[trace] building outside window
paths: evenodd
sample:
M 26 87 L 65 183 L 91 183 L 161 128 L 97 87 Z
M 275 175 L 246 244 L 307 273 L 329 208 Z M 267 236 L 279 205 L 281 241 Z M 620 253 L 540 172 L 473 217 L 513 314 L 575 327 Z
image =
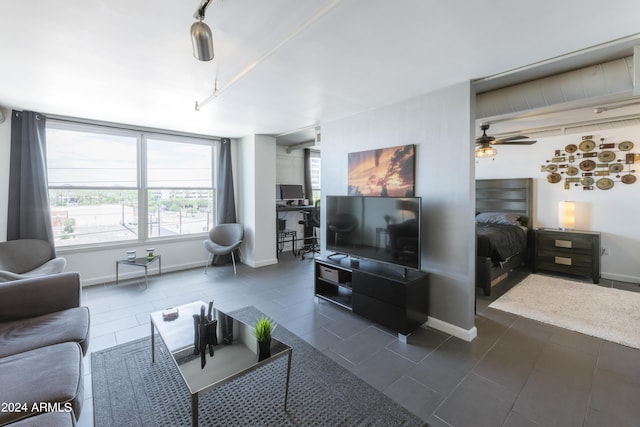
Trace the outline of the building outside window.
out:
M 47 124 L 47 162 L 51 216 L 56 247 L 103 244 L 133 240 L 144 241 L 156 238 L 204 233 L 213 225 L 214 195 L 213 169 L 215 152 L 213 140 L 170 135 L 150 134 L 138 131 L 49 120 Z
M 311 151 L 310 160 L 310 169 L 312 189 L 313 193 L 311 203 L 317 200 L 320 200 L 321 194 L 321 189 L 320 185 L 321 181 L 321 160 L 320 153 L 316 151 Z

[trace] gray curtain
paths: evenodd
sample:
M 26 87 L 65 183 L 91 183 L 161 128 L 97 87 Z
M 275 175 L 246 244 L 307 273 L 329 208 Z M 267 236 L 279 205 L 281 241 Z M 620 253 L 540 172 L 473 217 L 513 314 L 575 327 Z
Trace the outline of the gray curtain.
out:
M 231 154 L 231 143 L 229 138 L 221 138 L 218 170 L 218 183 L 216 207 L 217 209 L 217 224 L 230 223 L 237 223 L 236 216 Z M 225 255 L 215 255 L 212 261 L 212 265 L 219 265 L 231 262 L 231 254 Z M 237 249 L 236 252 L 236 259 L 240 259 Z
M 217 224 L 228 223 L 233 223 L 237 222 L 236 217 L 233 178 L 232 170 L 231 147 L 231 142 L 229 138 L 221 138 L 218 171 L 217 211 Z
M 51 244 L 52 256 L 55 255 L 53 232 L 50 217 L 46 155 L 46 118 L 41 114 L 29 111 L 13 111 L 12 115 L 8 214 L 7 233 L 7 240 L 27 239 L 28 238 L 45 240 Z

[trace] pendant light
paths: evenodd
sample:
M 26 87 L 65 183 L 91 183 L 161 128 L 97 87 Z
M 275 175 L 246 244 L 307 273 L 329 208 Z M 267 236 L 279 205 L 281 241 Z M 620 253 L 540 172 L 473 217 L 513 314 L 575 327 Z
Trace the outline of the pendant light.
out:
M 193 49 L 193 54 L 195 58 L 201 61 L 211 61 L 214 57 L 213 42 L 213 38 L 211 30 L 208 25 L 203 22 L 205 15 L 205 11 L 211 0 L 203 0 L 193 16 L 199 21 L 192 24 L 190 31 Z

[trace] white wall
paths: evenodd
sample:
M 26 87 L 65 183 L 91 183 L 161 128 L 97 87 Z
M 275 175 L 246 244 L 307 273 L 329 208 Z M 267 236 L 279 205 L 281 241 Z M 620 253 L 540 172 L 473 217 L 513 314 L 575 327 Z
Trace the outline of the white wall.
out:
M 276 174 L 274 166 L 276 162 L 276 145 L 274 137 L 262 135 L 254 135 L 242 138 L 238 143 L 238 163 L 241 167 L 238 180 L 238 188 L 239 200 L 238 204 L 239 214 L 239 220 L 245 227 L 245 237 L 242 249 L 243 262 L 253 267 L 259 267 L 276 263 L 276 230 L 275 195 Z
M 276 146 L 276 184 L 304 184 L 304 150 L 302 149 L 295 150 L 290 153 L 286 153 L 286 147 L 280 146 Z
M 637 224 L 637 220 L 640 216 L 640 179 L 631 185 L 621 183 L 619 179 L 614 177 L 615 184 L 613 188 L 605 191 L 597 189 L 586 191 L 579 187 L 572 186 L 570 190 L 565 190 L 562 183 L 551 184 L 546 181 L 547 173 L 540 170 L 542 165 L 552 158 L 556 149 L 562 150 L 569 144 L 579 144 L 583 136 L 579 134 L 542 138 L 537 138 L 538 143 L 528 146 L 497 146 L 499 153 L 494 159 L 479 159 L 476 163 L 476 175 L 477 179 L 534 177 L 534 227 L 558 228 L 558 201 L 571 200 L 576 201 L 577 218 L 575 228 L 581 230 L 598 231 L 602 233 L 602 246 L 609 249 L 609 255 L 602 256 L 602 277 L 631 282 L 640 282 L 640 263 L 638 259 L 640 252 L 640 228 Z M 591 132 L 592 137 L 598 144 L 601 138 L 605 138 L 605 142 L 617 143 L 627 140 L 633 141 L 635 147 L 631 152 L 640 153 L 640 127 L 628 127 Z M 640 178 L 640 164 L 635 164 L 636 176 Z
M 430 284 L 430 325 L 470 340 L 475 336 L 474 315 L 475 289 L 475 251 L 474 196 L 475 190 L 471 140 L 473 135 L 472 110 L 474 100 L 469 83 L 462 83 L 443 90 L 394 105 L 366 112 L 350 118 L 322 124 L 322 183 L 323 199 L 328 195 L 344 195 L 347 191 L 347 156 L 349 152 L 408 144 L 416 144 L 416 195 L 421 196 L 423 205 L 422 250 L 422 269 L 431 273 Z

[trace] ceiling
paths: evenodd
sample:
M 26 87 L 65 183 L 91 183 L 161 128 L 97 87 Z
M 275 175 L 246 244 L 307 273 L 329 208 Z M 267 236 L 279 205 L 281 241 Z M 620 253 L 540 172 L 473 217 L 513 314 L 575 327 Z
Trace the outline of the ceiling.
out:
M 640 7 L 638 0 L 611 0 L 607 2 L 576 0 L 523 2 L 506 0 L 488 0 L 481 4 L 458 1 L 414 0 L 314 0 L 213 0 L 204 19 L 213 31 L 216 58 L 209 62 L 198 62 L 192 55 L 189 31 L 199 1 L 136 0 L 66 0 L 62 2 L 35 0 L 4 2 L 0 19 L 0 106 L 52 114 L 216 136 L 237 137 L 253 134 L 275 135 L 284 146 L 314 139 L 316 125 L 395 103 L 465 81 L 497 75 L 635 34 Z M 553 72 L 553 61 L 535 69 Z M 600 60 L 596 50 L 582 59 Z M 217 96 L 209 99 L 217 86 Z

